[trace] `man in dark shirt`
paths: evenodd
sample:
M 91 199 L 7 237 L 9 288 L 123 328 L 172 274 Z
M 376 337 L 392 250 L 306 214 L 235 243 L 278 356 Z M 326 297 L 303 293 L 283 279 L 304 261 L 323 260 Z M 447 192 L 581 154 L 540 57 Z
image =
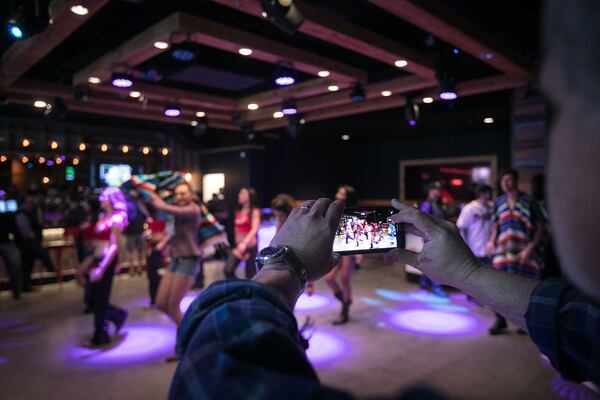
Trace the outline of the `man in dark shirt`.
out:
M 31 280 L 35 260 L 39 258 L 48 271 L 55 271 L 54 264 L 50 257 L 47 249 L 43 247 L 42 240 L 42 226 L 35 211 L 35 198 L 29 194 L 25 198 L 15 216 L 17 244 L 21 253 L 22 267 L 22 290 L 25 292 L 32 291 Z

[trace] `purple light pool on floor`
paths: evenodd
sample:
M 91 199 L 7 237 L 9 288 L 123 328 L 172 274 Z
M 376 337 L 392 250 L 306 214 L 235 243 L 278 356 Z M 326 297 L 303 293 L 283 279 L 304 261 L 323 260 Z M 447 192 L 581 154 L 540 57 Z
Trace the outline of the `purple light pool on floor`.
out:
M 410 310 L 397 312 L 391 315 L 390 320 L 391 324 L 400 329 L 406 331 L 428 335 L 441 336 L 457 336 L 474 334 L 480 331 L 481 325 L 478 320 L 468 315 L 441 311 L 421 309 L 423 310 Z
M 295 307 L 295 311 L 312 311 L 326 308 L 330 306 L 332 302 L 331 298 L 324 295 L 316 294 L 316 293 L 309 297 L 306 293 L 303 293 L 298 300 Z
M 180 311 L 185 314 L 185 313 L 193 301 L 195 300 L 199 293 L 195 292 L 191 293 L 189 293 L 181 300 L 180 305 Z
M 21 324 L 25 321 L 22 319 L 13 319 L 11 320 L 6 320 L 0 321 L 0 329 L 5 328 L 10 328 Z
M 321 367 L 343 358 L 348 353 L 347 349 L 347 345 L 343 340 L 332 334 L 316 331 L 309 341 L 310 346 L 306 353 L 309 359 L 315 366 L 319 366 Z
M 142 362 L 146 362 L 153 359 L 160 359 L 174 352 L 175 338 L 175 329 L 166 327 L 146 325 L 131 325 L 124 328 L 123 333 L 125 336 L 121 342 L 112 347 L 104 349 L 92 349 L 84 347 L 80 347 L 74 344 L 67 351 L 67 356 L 70 360 L 81 363 L 95 365 L 112 365 Z

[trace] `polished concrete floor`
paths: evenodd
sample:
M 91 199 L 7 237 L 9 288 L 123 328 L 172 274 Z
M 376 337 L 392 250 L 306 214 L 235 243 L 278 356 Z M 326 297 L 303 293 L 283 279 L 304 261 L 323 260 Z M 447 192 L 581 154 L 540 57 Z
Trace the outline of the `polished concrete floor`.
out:
M 337 327 L 331 324 L 339 311 L 323 282 L 318 282 L 314 296 L 301 298 L 296 313 L 301 324 L 310 316 L 315 324 L 308 354 L 324 384 L 343 389 L 361 397 L 391 395 L 411 385 L 424 383 L 455 399 L 549 399 L 560 398 L 555 392 L 564 385 L 544 362 L 527 336 L 518 335 L 512 326 L 506 335 L 490 337 L 486 330 L 494 319 L 490 311 L 467 302 L 463 295 L 456 293 L 446 300 L 431 296 L 405 280 L 400 266 L 383 264 L 378 257 L 369 257 L 354 275 L 354 301 L 349 324 Z M 92 317 L 82 313 L 82 290 L 69 281 L 61 286 L 48 285 L 16 302 L 5 292 L 0 294 L 0 399 L 165 399 L 175 366 L 163 361 L 173 350 L 175 329 L 167 318 L 156 311 L 144 311 L 146 300 L 146 278 L 121 275 L 114 283 L 113 302 L 130 310 L 131 315 L 122 335 L 112 348 L 103 351 L 86 349 L 82 344 L 91 332 Z

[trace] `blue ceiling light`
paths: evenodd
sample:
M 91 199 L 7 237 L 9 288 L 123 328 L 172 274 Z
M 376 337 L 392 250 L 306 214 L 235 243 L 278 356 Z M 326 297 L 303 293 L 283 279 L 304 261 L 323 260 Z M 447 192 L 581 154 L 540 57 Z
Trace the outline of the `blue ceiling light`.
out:
M 350 94 L 351 101 L 358 102 L 365 100 L 366 96 L 365 92 L 361 84 L 357 82 Z
M 165 116 L 170 117 L 177 117 L 181 115 L 181 109 L 178 105 L 172 104 L 165 106 L 164 113 Z
M 11 36 L 15 39 L 22 39 L 24 35 L 22 29 L 14 23 L 9 23 L 8 26 L 8 31 Z
M 187 41 L 188 42 L 184 42 L 176 44 L 172 44 L 171 51 L 171 56 L 175 59 L 182 62 L 188 62 L 193 60 L 197 58 L 197 48 L 195 44 L 191 42 Z

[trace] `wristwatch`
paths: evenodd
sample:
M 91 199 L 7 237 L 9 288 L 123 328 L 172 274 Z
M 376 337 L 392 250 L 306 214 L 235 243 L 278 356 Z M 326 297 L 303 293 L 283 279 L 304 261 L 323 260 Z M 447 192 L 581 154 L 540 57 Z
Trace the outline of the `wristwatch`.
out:
M 290 270 L 294 272 L 298 278 L 303 292 L 308 282 L 307 271 L 302 265 L 294 253 L 293 250 L 286 246 L 282 245 L 272 245 L 261 250 L 255 259 L 256 266 L 259 271 L 264 269 L 283 270 Z

